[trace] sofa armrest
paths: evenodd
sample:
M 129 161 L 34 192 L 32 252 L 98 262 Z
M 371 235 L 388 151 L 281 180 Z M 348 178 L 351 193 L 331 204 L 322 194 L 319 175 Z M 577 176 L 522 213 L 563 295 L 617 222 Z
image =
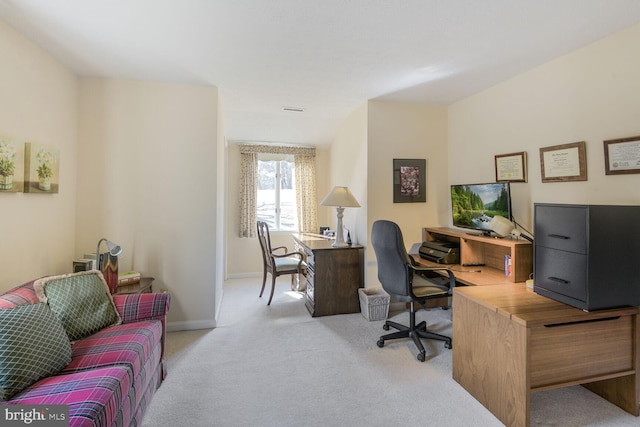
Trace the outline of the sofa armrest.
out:
M 161 349 L 162 371 L 162 379 L 166 378 L 166 363 L 164 363 L 166 342 L 166 317 L 169 310 L 170 302 L 170 294 L 166 293 L 143 293 L 141 294 L 133 294 L 113 295 L 113 301 L 121 317 L 123 324 L 146 320 L 160 320 L 162 325 Z
M 170 294 L 166 293 L 144 293 L 140 294 L 113 295 L 114 303 L 122 319 L 123 324 L 130 323 L 142 320 L 146 320 L 155 319 L 164 321 L 168 312 L 170 303 Z

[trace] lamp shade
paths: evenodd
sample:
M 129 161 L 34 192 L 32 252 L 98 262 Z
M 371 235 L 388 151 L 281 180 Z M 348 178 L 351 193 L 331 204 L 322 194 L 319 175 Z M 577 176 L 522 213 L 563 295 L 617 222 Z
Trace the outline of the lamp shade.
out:
M 105 238 L 101 238 L 98 242 L 96 252 L 96 266 L 100 269 L 100 246 L 102 242 L 106 243 L 109 250 L 109 254 L 112 256 L 119 256 L 122 252 L 122 248 L 118 245 L 112 242 Z
M 360 207 L 358 202 L 348 188 L 344 186 L 335 186 L 327 196 L 321 201 L 320 205 L 325 206 L 350 207 Z
M 501 236 L 506 236 L 510 235 L 519 236 L 520 232 L 516 229 L 513 223 L 507 219 L 501 216 L 495 215 L 488 224 L 488 227 L 498 235 Z
M 122 249 L 119 245 L 115 244 L 112 242 L 107 240 L 107 247 L 108 245 L 110 255 L 114 256 L 118 256 L 122 253 Z

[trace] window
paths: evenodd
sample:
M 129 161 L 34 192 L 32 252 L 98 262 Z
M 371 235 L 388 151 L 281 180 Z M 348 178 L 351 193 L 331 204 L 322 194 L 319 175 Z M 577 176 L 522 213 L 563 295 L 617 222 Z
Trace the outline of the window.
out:
M 315 169 L 315 147 L 287 146 L 252 144 L 240 144 L 240 150 L 239 229 L 239 237 L 244 238 L 256 237 L 256 220 L 266 221 L 272 230 L 310 232 L 317 232 L 317 203 Z
M 293 155 L 267 154 L 260 153 L 258 157 L 258 184 L 256 206 L 256 216 L 258 220 L 267 222 L 271 230 L 296 231 L 298 227 L 295 187 L 295 164 Z

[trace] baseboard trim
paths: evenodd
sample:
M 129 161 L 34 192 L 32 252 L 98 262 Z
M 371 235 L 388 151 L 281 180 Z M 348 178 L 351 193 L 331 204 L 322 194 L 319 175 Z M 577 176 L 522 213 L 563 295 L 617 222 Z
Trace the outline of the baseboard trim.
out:
M 216 327 L 216 322 L 213 318 L 208 320 L 196 321 L 187 321 L 171 322 L 167 322 L 167 332 L 173 332 L 194 330 L 207 329 L 212 329 Z

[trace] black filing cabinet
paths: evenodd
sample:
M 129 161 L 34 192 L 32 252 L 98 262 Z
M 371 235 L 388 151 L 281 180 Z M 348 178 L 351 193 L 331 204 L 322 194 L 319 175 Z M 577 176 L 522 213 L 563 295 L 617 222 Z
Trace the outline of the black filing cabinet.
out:
M 548 204 L 535 203 L 534 208 L 534 291 L 539 294 L 587 311 L 626 306 L 640 306 L 640 206 L 586 205 Z

